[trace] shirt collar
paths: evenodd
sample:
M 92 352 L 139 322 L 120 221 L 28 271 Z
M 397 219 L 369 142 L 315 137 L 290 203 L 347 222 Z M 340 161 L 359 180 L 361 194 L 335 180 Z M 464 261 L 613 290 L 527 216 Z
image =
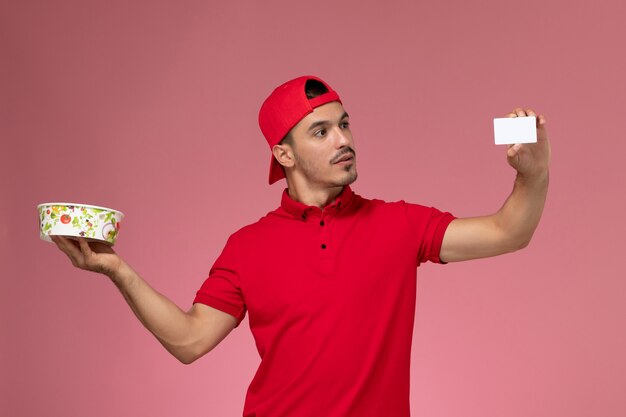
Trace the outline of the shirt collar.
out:
M 319 207 L 313 206 L 308 206 L 291 198 L 288 193 L 288 188 L 285 188 L 282 195 L 281 202 L 281 206 L 286 212 L 299 219 L 306 220 L 310 212 L 317 212 L 321 213 L 323 211 Z M 344 188 L 332 202 L 324 207 L 323 210 L 327 213 L 331 213 L 336 214 L 347 207 L 354 194 L 349 185 L 345 185 Z

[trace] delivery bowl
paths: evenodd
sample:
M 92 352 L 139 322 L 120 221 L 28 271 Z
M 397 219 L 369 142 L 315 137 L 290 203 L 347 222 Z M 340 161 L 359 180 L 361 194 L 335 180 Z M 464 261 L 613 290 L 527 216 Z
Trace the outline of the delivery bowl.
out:
M 39 226 L 41 239 L 51 242 L 50 236 L 57 235 L 71 237 L 82 237 L 89 241 L 98 241 L 113 246 L 116 241 L 124 214 L 116 210 L 103 207 L 82 204 L 53 202 L 41 204 L 37 206 L 39 213 Z

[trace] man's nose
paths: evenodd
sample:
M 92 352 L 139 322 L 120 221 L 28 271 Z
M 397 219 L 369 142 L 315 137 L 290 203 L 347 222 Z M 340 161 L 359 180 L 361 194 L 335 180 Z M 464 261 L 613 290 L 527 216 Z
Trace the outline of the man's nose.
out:
M 336 137 L 337 147 L 340 148 L 344 146 L 350 146 L 351 144 L 351 139 L 349 135 L 344 130 L 337 126 L 336 130 L 337 134 Z

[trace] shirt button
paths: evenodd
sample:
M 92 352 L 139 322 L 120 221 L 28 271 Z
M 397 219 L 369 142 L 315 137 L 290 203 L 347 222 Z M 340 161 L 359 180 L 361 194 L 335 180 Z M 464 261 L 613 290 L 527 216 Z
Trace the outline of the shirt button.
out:
M 325 243 L 324 245 L 323 243 L 321 246 L 322 249 L 325 249 L 326 247 Z
M 320 226 L 324 226 L 324 221 L 322 221 L 324 220 L 320 221 Z

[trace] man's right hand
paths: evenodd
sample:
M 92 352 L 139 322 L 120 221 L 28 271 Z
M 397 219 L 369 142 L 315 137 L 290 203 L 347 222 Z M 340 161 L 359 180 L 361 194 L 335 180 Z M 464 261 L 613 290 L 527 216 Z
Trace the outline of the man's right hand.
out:
M 77 238 L 79 241 L 62 236 L 50 236 L 52 240 L 62 252 L 68 256 L 75 267 L 82 269 L 104 274 L 112 278 L 119 271 L 123 261 L 113 250 L 110 246 L 99 242 L 88 242 L 83 238 Z

